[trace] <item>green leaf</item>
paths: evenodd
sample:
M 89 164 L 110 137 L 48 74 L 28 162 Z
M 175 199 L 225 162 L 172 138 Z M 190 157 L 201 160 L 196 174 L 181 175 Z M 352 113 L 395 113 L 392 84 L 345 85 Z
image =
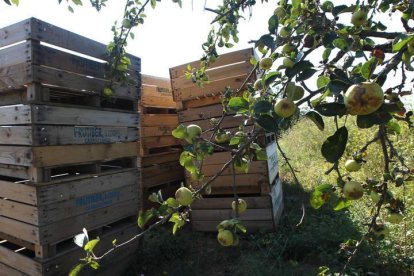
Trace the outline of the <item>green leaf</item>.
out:
M 319 113 L 324 116 L 330 117 L 331 116 L 342 116 L 346 114 L 347 112 L 347 110 L 344 104 L 340 103 L 334 103 L 328 103 L 320 104 L 314 108 Z
M 297 9 L 298 8 L 299 8 L 302 1 L 300 0 L 292 0 L 292 6 Z
M 313 67 L 313 64 L 309 61 L 306 60 L 298 62 L 291 68 L 287 68 L 285 73 L 287 77 L 291 78 L 303 71 L 309 69 Z
M 378 63 L 378 59 L 376 57 L 372 57 L 366 62 L 362 65 L 361 70 L 361 75 L 367 80 L 369 80 L 376 67 Z
M 339 6 L 335 6 L 332 10 L 332 14 L 335 16 L 336 16 L 342 12 L 342 11 L 347 9 L 349 7 L 345 5 L 337 5 Z
M 317 82 L 317 88 L 319 89 L 325 87 L 329 84 L 330 80 L 329 77 L 325 76 L 326 75 L 322 75 L 318 77 Z
M 11 5 L 12 3 L 11 4 L 10 0 L 4 0 L 4 1 L 6 4 Z
M 336 211 L 339 211 L 345 208 L 347 208 L 353 204 L 352 200 L 349 200 L 344 198 L 340 198 L 336 203 L 334 207 L 335 212 Z
M 82 5 L 82 1 L 80 0 L 72 0 L 72 2 L 76 5 Z M 15 1 L 16 0 L 12 0 L 13 4 Z
M 333 188 L 332 185 L 328 184 L 322 184 L 318 186 L 317 186 L 313 192 L 312 193 L 310 198 L 310 202 L 311 206 L 315 209 L 318 209 L 324 205 L 330 199 L 333 192 Z
M 350 84 L 345 82 L 338 79 L 334 79 L 336 80 L 331 80 L 328 85 L 329 90 L 333 93 L 338 94 L 342 92 L 342 91 L 346 91 L 349 88 Z
M 267 113 L 271 111 L 273 107 L 272 103 L 268 102 L 270 101 L 263 100 L 258 102 L 254 105 L 254 112 L 258 114 L 263 113 Z
M 333 10 L 334 6 L 334 4 L 330 1 L 326 1 L 321 5 L 321 9 L 325 12 L 329 12 Z
M 328 162 L 333 163 L 334 163 L 339 160 L 342 156 L 345 150 L 348 138 L 348 131 L 346 127 L 345 126 L 340 128 L 331 136 L 326 139 L 321 148 L 321 152 L 323 156 Z
M 274 15 L 270 17 L 268 21 L 268 29 L 271 34 L 276 34 L 276 32 L 278 28 L 279 23 L 278 21 L 278 17 L 275 15 Z
M 397 52 L 401 50 L 404 46 L 414 38 L 414 35 L 410 35 L 408 36 L 401 34 L 397 39 L 393 41 L 393 45 L 392 50 L 393 52 Z
M 11 0 L 12 3 L 17 6 L 19 5 L 19 0 Z
M 328 61 L 330 55 L 332 50 L 331 48 L 326 48 L 323 53 L 322 55 L 322 59 L 324 63 Z
M 270 132 L 277 132 L 278 130 L 278 121 L 271 116 L 267 114 L 263 114 L 259 116 L 256 121 L 262 128 Z
M 265 34 L 267 35 L 263 35 L 255 44 L 255 47 L 257 47 L 261 44 L 263 44 L 269 48 L 269 49 L 274 50 L 274 49 L 276 45 L 274 38 L 269 34 Z
M 343 38 L 338 38 L 333 41 L 333 45 L 337 48 L 338 48 L 343 51 L 347 51 L 350 45 L 349 44 L 347 40 Z
M 264 161 L 268 160 L 267 155 L 267 153 L 262 149 L 258 150 L 255 151 L 257 160 L 260 161 Z
M 166 202 L 169 207 L 173 207 L 174 208 L 179 206 L 179 205 L 176 199 L 171 197 L 167 199 Z
M 69 273 L 69 276 L 76 276 L 80 275 L 81 270 L 82 270 L 85 265 L 84 263 L 80 263 L 82 264 L 77 264 L 77 265 L 73 267 Z
M 183 125 L 181 124 L 177 126 L 172 132 L 172 136 L 173 136 L 178 139 L 185 139 L 187 136 L 187 131 L 186 126 Z
M 98 238 L 96 239 L 91 240 L 84 246 L 84 250 L 88 252 L 92 252 L 95 246 L 99 243 L 100 239 Z
M 232 98 L 231 98 L 228 104 L 228 107 L 232 110 L 238 112 L 244 112 L 248 110 L 249 104 L 247 100 L 242 97 L 234 97 Z
M 245 227 L 241 224 L 240 223 L 236 223 L 235 225 L 237 229 L 243 233 L 247 233 L 247 231 L 246 227 Z
M 323 131 L 324 129 L 324 122 L 322 116 L 318 113 L 314 111 L 310 111 L 306 113 L 305 116 L 306 117 L 313 121 L 318 128 L 319 130 Z
M 393 117 L 387 112 L 378 111 L 367 115 L 358 115 L 357 118 L 357 126 L 360 128 L 369 128 L 373 126 L 374 125 L 379 125 L 384 123 L 388 123 Z
M 317 71 L 317 70 L 309 68 L 304 70 L 300 73 L 298 75 L 296 78 L 296 80 L 297 82 L 306 80 L 313 76 Z
M 69 12 L 74 13 L 74 10 L 73 9 L 69 4 L 68 8 Z
M 152 209 L 144 212 L 140 211 L 137 223 L 138 223 L 138 228 L 139 226 L 142 230 L 151 218 L 152 219 L 155 215 L 155 213 L 153 209 Z
M 392 120 L 388 122 L 387 125 L 388 130 L 390 130 L 395 133 L 397 134 L 401 134 L 401 127 L 397 121 L 393 120 Z
M 191 159 L 195 158 L 195 155 L 188 151 L 183 151 L 180 155 L 179 161 L 181 166 L 185 166 L 186 161 L 190 160 Z
M 95 261 L 91 261 L 89 264 L 89 266 L 95 270 L 99 269 L 100 268 L 100 264 L 99 263 Z
M 185 225 L 185 221 L 182 218 L 178 213 L 174 213 L 168 221 L 174 223 L 172 233 L 173 231 L 173 235 L 175 235 L 177 230 L 183 226 Z
M 280 76 L 280 73 L 275 71 L 273 71 L 268 73 L 264 76 L 264 80 L 265 86 L 270 86 L 270 85 L 276 78 Z
M 151 6 L 154 10 L 156 6 L 156 0 L 151 0 Z

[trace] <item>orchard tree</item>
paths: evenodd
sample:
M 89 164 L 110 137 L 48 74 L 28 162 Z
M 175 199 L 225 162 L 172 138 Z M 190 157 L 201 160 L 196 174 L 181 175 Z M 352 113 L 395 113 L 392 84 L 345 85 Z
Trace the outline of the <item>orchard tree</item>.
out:
M 413 181 L 412 157 L 403 156 L 394 146 L 394 135 L 399 133 L 401 123 L 412 127 L 412 113 L 404 104 L 404 96 L 410 97 L 413 80 L 412 57 L 414 53 L 414 1 L 380 0 L 353 1 L 281 0 L 274 6 L 274 14 L 267 19 L 268 27 L 267 33 L 259 34 L 252 43 L 261 56 L 259 60 L 250 60 L 255 66 L 249 77 L 255 73 L 261 77 L 254 83 L 248 83 L 248 79 L 236 90 L 226 89 L 223 93 L 223 117 L 213 122 L 211 130 L 203 130 L 197 125 L 179 126 L 172 132 L 175 137 L 186 140 L 188 145 L 180 156 L 180 163 L 194 178 L 202 183 L 200 190 L 192 190 L 183 187 L 178 190 L 175 198 L 163 199 L 161 194 L 151 194 L 150 200 L 159 203 L 161 207 L 140 213 L 138 224 L 143 230 L 136 238 L 167 222 L 173 222 L 173 234 L 188 221 L 192 201 L 199 199 L 212 188 L 210 184 L 227 168 L 231 166 L 237 170 L 246 171 L 252 159 L 266 160 L 265 152 L 255 141 L 262 131 L 275 133 L 277 146 L 299 185 L 299 180 L 277 140 L 282 132 L 288 129 L 301 117 L 307 117 L 323 132 L 327 116 L 334 119 L 336 130 L 322 143 L 321 154 L 332 166 L 325 174 L 336 174 L 337 183 L 323 184 L 316 187 L 310 198 L 311 205 L 316 209 L 329 202 L 338 211 L 348 207 L 363 197 L 370 196 L 373 202 L 372 213 L 365 234 L 353 249 L 344 270 L 363 242 L 376 240 L 387 234 L 387 225 L 379 218 L 385 215 L 390 223 L 399 223 L 403 218 L 408 207 L 390 192 L 391 186 L 402 190 L 407 183 Z M 196 86 L 208 83 L 207 69 L 219 56 L 220 48 L 229 48 L 238 43 L 238 25 L 246 16 L 252 16 L 252 8 L 268 0 L 224 0 L 216 8 L 205 8 L 217 16 L 211 23 L 213 27 L 202 46 L 203 54 L 199 68 L 188 67 L 186 75 Z M 124 50 L 132 28 L 144 23 L 145 9 L 149 3 L 154 9 L 161 0 L 127 1 L 123 19 L 112 28 L 113 40 L 108 46 L 108 54 L 110 58 L 108 74 L 116 81 L 127 81 L 125 73 L 129 63 Z M 218 242 L 224 246 L 232 246 L 238 243 L 238 232 L 246 232 L 238 215 L 249 207 L 235 192 L 232 208 L 236 211 L 236 218 L 224 221 L 218 225 Z M 375 141 L 381 144 L 383 159 L 383 177 L 379 179 L 369 177 L 362 183 L 353 178 L 352 173 L 364 166 L 366 151 Z M 227 149 L 232 152 L 232 157 L 214 177 L 204 180 L 201 170 L 202 161 L 214 148 Z M 350 156 L 343 156 L 348 142 L 348 125 L 354 116 L 360 129 L 376 129 L 375 135 Z M 252 132 L 245 132 L 243 127 L 234 135 L 221 129 L 221 124 L 225 115 L 231 112 L 254 121 L 256 126 Z M 80 270 L 85 265 L 98 266 L 99 261 L 123 244 L 116 245 L 101 257 L 94 256 L 93 249 L 98 240 L 86 240 L 79 243 L 84 246 L 88 257 L 73 272 Z M 90 3 L 99 11 L 105 4 L 106 0 L 96 1 Z M 201 138 L 201 132 L 213 130 L 210 140 Z M 80 5 L 80 0 L 66 1 L 72 11 L 71 4 Z M 3 0 L 8 4 L 18 4 L 19 0 Z M 112 87 L 107 87 L 107 94 L 112 93 Z M 145 226 L 155 218 L 155 223 Z M 181 5 L 181 0 L 172 1 Z M 87 237 L 86 233 L 79 237 Z

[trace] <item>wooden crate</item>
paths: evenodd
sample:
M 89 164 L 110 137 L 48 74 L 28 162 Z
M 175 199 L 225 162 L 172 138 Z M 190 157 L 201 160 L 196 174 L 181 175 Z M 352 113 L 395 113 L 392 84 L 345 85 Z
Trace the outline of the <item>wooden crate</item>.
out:
M 19 276 L 28 275 L 32 276 L 67 275 L 73 266 L 79 263 L 79 260 L 85 256 L 84 250 L 73 243 L 73 239 L 69 239 L 60 243 L 54 256 L 50 258 L 44 259 L 37 258 L 34 249 L 23 245 L 17 244 L 13 240 L 9 240 L 0 234 L 0 276 Z M 89 238 L 93 239 L 99 236 L 100 240 L 99 244 L 95 248 L 95 252 L 99 255 L 104 253 L 112 247 L 112 241 L 116 239 L 119 244 L 129 239 L 140 232 L 135 223 L 128 220 L 122 220 L 101 228 L 97 231 L 89 231 Z M 139 245 L 139 239 L 124 247 L 118 248 L 114 253 L 101 261 L 101 268 L 96 271 L 89 269 L 84 269 L 81 275 L 121 275 L 128 265 L 128 261 L 130 261 Z
M 275 142 L 271 142 L 266 148 L 268 159 L 267 161 L 251 161 L 248 173 L 240 172 L 236 171 L 235 175 L 237 188 L 237 193 L 242 194 L 248 194 L 263 195 L 269 193 L 271 189 L 271 185 L 278 176 L 278 162 L 276 152 L 276 146 Z M 205 159 L 201 170 L 205 177 L 203 182 L 207 182 L 212 177 L 220 170 L 227 161 L 231 159 L 231 152 L 216 152 L 211 155 L 207 155 Z M 231 165 L 219 176 L 211 183 L 211 195 L 226 195 L 233 194 L 233 173 Z M 190 174 L 186 173 L 186 185 L 195 188 L 200 188 L 202 183 L 192 179 Z
M 58 103 L 111 108 L 132 111 L 136 110 L 140 84 L 140 58 L 128 55 L 131 61 L 129 76 L 136 84 L 130 85 L 123 85 L 116 83 L 113 87 L 113 94 L 110 98 L 103 95 L 103 89 L 109 85 L 111 80 L 107 78 L 107 50 L 105 45 L 33 18 L 31 18 L 10 26 L 0 29 L 0 47 L 6 47 L 0 50 L 0 100 L 3 105 L 34 103 Z
M 146 209 L 152 205 L 146 199 L 151 192 L 161 190 L 163 194 L 170 195 L 172 190 L 178 188 L 178 183 L 182 182 L 184 178 L 184 170 L 178 162 L 181 150 L 181 141 L 173 137 L 171 133 L 178 125 L 178 118 L 176 110 L 176 105 L 172 97 L 170 79 L 144 75 L 142 77 L 142 91 L 139 105 L 140 117 L 140 123 L 139 134 L 140 138 L 137 149 L 139 153 L 138 164 L 142 172 L 143 193 L 144 197 L 143 202 Z
M 221 96 L 224 92 L 226 87 L 236 90 L 241 86 L 254 67 L 249 61 L 254 54 L 253 48 L 247 49 L 221 55 L 209 68 L 206 73 L 209 77 L 209 82 L 202 87 L 198 87 L 190 80 L 185 78 L 185 72 L 188 64 L 195 68 L 199 68 L 200 61 L 190 62 L 176 67 L 170 68 L 170 76 L 174 99 L 177 103 L 177 109 L 182 110 L 216 104 L 221 102 Z M 256 75 L 252 74 L 250 81 L 255 81 Z
M 276 230 L 280 218 L 283 210 L 283 201 L 282 184 L 279 177 L 273 181 L 269 194 L 258 196 L 240 196 L 247 202 L 247 211 L 240 215 L 241 222 L 247 229 L 248 233 L 263 231 L 267 231 L 268 232 Z M 211 232 L 218 231 L 216 227 L 221 221 L 235 217 L 235 214 L 231 207 L 231 202 L 235 199 L 232 197 L 205 197 L 205 198 L 198 200 L 192 204 L 192 210 L 190 219 L 193 230 L 198 231 L 204 231 Z

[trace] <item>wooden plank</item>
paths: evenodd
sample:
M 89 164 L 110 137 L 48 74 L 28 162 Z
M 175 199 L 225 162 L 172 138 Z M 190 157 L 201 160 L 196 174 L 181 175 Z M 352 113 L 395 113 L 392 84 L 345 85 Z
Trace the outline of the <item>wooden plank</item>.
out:
M 187 87 L 173 86 L 173 93 L 175 101 L 185 101 L 197 99 L 205 97 L 217 96 L 221 97 L 224 93 L 226 87 L 230 87 L 230 89 L 236 90 L 240 88 L 248 76 L 248 74 L 241 74 L 239 75 L 230 77 L 215 81 L 211 81 L 202 87 L 187 85 Z
M 212 105 L 217 104 L 222 102 L 222 95 L 215 95 L 213 96 L 204 97 L 180 102 L 182 101 L 177 102 L 177 109 L 181 110 L 186 109 L 195 108 Z
M 27 275 L 33 276 L 37 276 L 41 275 L 41 264 L 36 262 L 30 258 L 20 253 L 17 253 L 12 250 L 1 244 L 0 245 L 0 263 L 6 264 L 11 267 L 16 268 L 16 270 L 21 271 Z M 7 276 L 9 275 L 4 275 Z
M 29 179 L 30 177 L 30 169 L 27 167 L 10 165 L 6 164 L 0 164 L 0 174 L 1 176 L 12 177 L 23 179 Z
M 72 237 L 80 232 L 83 227 L 87 229 L 94 229 L 114 222 L 123 218 L 135 215 L 137 213 L 138 205 L 138 200 L 130 200 L 95 210 L 92 212 L 80 215 L 74 218 L 70 218 L 51 224 L 45 226 L 39 227 L 21 222 L 8 218 L 0 216 L 0 222 L 2 226 L 2 232 L 23 240 L 37 244 L 45 244 L 56 243 Z
M 195 201 L 191 206 L 193 210 L 206 210 L 227 209 L 231 209 L 231 204 L 234 199 L 233 197 L 206 197 Z M 267 195 L 263 196 L 258 196 L 254 197 L 246 196 L 241 196 L 241 198 L 245 200 L 249 209 L 261 209 L 272 208 L 271 200 L 270 196 Z
M 242 224 L 247 228 L 247 232 L 250 233 L 262 231 L 266 232 L 270 232 L 274 231 L 274 226 L 273 221 L 243 221 Z M 201 221 L 191 220 L 192 230 L 194 231 L 213 232 L 217 232 L 217 225 L 222 221 L 216 220 L 218 221 Z
M 145 149 L 157 148 L 170 146 L 181 145 L 181 140 L 177 139 L 172 136 L 160 136 L 156 137 L 146 137 L 140 138 L 139 142 L 142 148 Z
M 23 274 L 23 273 L 16 270 L 15 269 L 8 266 L 4 264 L 0 263 L 0 276 L 24 276 L 28 274 Z
M 141 127 L 140 130 L 140 136 L 141 138 L 155 136 L 170 136 L 172 135 L 172 131 L 177 127 L 175 126 L 154 126 L 152 127 Z
M 261 174 L 266 175 L 268 174 L 267 169 L 267 162 L 265 161 L 254 161 L 250 163 L 248 174 Z M 221 164 L 207 165 L 203 164 L 202 171 L 205 177 L 210 177 L 215 175 L 223 166 L 226 161 L 227 160 L 223 160 L 223 164 Z M 231 166 L 228 167 L 230 168 L 225 169 L 221 175 L 231 175 L 233 174 Z M 244 175 L 246 173 L 242 172 L 237 172 L 236 170 L 236 174 L 240 174 Z
M 165 90 L 155 86 L 150 86 L 144 85 L 142 86 L 141 95 L 141 100 L 140 104 L 145 107 L 168 108 L 174 109 L 176 108 L 176 104 L 173 99 L 171 90 Z
M 165 152 L 157 153 L 145 156 L 140 156 L 138 159 L 138 166 L 141 167 L 146 167 L 155 164 L 159 164 L 174 161 L 179 160 L 180 155 L 181 151 L 177 149 L 169 149 L 169 150 Z
M 32 123 L 37 124 L 69 125 L 81 125 L 88 126 L 86 125 L 113 126 L 136 127 L 138 124 L 139 115 L 135 113 L 120 112 L 97 110 L 82 108 L 65 107 L 46 105 L 31 105 L 33 119 Z
M 213 118 L 221 117 L 223 112 L 223 105 L 221 104 L 216 104 L 218 105 L 213 105 L 202 107 L 183 110 L 178 112 L 178 116 L 179 120 L 180 123 L 194 121 Z M 231 113 L 227 115 L 232 115 Z
M 162 77 L 148 75 L 146 74 L 141 74 L 141 80 L 143 85 L 154 86 L 158 87 L 163 88 L 171 89 L 171 85 L 170 80 L 171 79 Z
M 36 146 L 43 145 L 57 145 L 80 144 L 114 143 L 117 142 L 132 142 L 138 139 L 137 128 L 118 127 L 112 126 L 105 127 L 85 126 L 67 126 L 45 125 L 37 125 L 35 126 L 0 126 L 0 144 L 19 145 L 32 145 Z
M 24 166 L 31 166 L 32 162 L 33 154 L 30 147 L 8 146 L 0 146 L 0 163 L 5 164 Z
M 39 167 L 44 167 L 57 166 L 61 165 L 95 161 L 99 161 L 115 159 L 119 158 L 136 156 L 135 149 L 136 145 L 134 141 L 129 143 L 100 144 L 92 145 L 81 145 L 59 146 L 52 146 L 36 147 L 32 148 L 33 156 L 32 165 Z
M 72 218 L 76 219 L 77 216 L 93 212 L 99 209 L 130 200 L 136 199 L 138 195 L 138 186 L 136 182 L 131 185 L 120 187 L 102 191 L 101 189 L 94 191 L 93 193 L 68 200 L 46 205 L 39 206 L 35 206 L 9 200 L 0 200 L 0 215 L 6 217 L 41 227 L 48 224 L 57 223 L 62 220 Z
M 178 118 L 176 114 L 141 114 L 140 117 L 140 126 L 142 127 L 163 126 L 171 126 L 175 128 L 179 123 L 178 122 Z
M 32 122 L 31 117 L 31 107 L 27 105 L 16 105 L 12 106 L 4 106 L 0 107 L 0 125 L 13 125 L 28 124 Z
M 22 247 L 24 247 L 30 250 L 34 250 L 35 247 L 34 244 L 18 239 L 13 236 L 5 234 L 5 233 L 0 232 L 0 242 L 4 240 L 6 240 L 11 243 L 18 245 Z
M 10 47 L 6 48 L 0 50 L 0 63 L 1 67 L 8 67 L 12 65 L 29 62 L 32 60 L 32 53 L 31 46 L 29 42 L 25 42 L 23 43 L 17 44 Z
M 228 219 L 235 217 L 235 213 L 231 208 L 229 209 L 203 210 L 191 210 L 191 219 L 194 219 L 196 221 L 220 221 Z M 247 209 L 244 213 L 240 214 L 239 218 L 243 221 L 272 221 L 272 208 L 266 209 Z
M 249 48 L 247 49 L 240 50 L 225 54 L 220 55 L 215 62 L 211 64 L 209 68 L 213 68 L 218 67 L 237 62 L 244 61 L 249 61 L 250 59 L 253 55 L 253 48 Z M 170 75 L 172 79 L 179 77 L 184 75 L 187 69 L 188 64 L 193 68 L 199 68 L 200 64 L 200 63 L 199 59 L 198 61 L 191 62 L 170 68 Z
M 106 62 L 102 61 L 100 62 L 82 57 L 53 48 L 30 41 L 26 42 L 32 49 L 33 53 L 32 60 L 32 64 L 45 66 L 89 76 L 100 78 L 105 78 L 106 70 Z
M 180 180 L 184 180 L 184 168 L 179 164 L 178 160 L 166 163 L 158 164 L 148 167 L 142 169 L 142 183 L 144 188 L 149 188 L 157 186 L 167 183 Z
M 21 21 L 11 25 L 4 27 L 0 29 L 0 48 L 6 46 L 25 40 L 28 38 L 30 32 L 30 19 L 26 19 L 26 20 Z
M 206 72 L 209 78 L 209 82 L 204 87 L 208 87 L 210 83 L 213 87 L 214 82 L 217 81 L 226 79 L 226 81 L 229 85 L 233 84 L 232 79 L 238 82 L 242 81 L 241 80 L 241 76 L 246 76 L 250 74 L 254 67 L 250 62 L 242 62 L 225 66 L 215 70 L 210 70 Z M 183 77 L 176 78 L 171 80 L 175 100 L 183 100 L 190 99 L 187 95 L 183 94 L 176 97 L 175 91 L 178 89 L 193 88 L 196 86 L 192 81 L 193 80 L 188 79 L 183 76 Z M 226 85 L 223 86 L 224 82 L 220 82 L 221 85 L 214 85 L 215 89 L 224 88 Z M 220 92 L 224 93 L 224 89 Z
M 251 125 L 254 123 L 244 116 L 225 116 L 220 126 L 220 128 L 225 129 L 237 128 L 241 125 Z M 200 120 L 189 122 L 183 122 L 182 124 L 186 126 L 192 124 L 196 124 L 200 126 L 203 130 L 211 129 L 213 126 L 211 125 L 209 120 L 203 119 L 205 120 Z M 246 122 L 247 120 L 247 124 L 245 124 Z M 219 119 L 221 118 L 216 118 Z
M 237 188 L 250 187 L 258 190 L 260 186 L 265 185 L 270 185 L 267 182 L 267 176 L 262 174 L 238 174 L 235 176 Z M 222 175 L 224 176 L 219 176 L 211 183 L 212 191 L 215 188 L 232 188 L 233 182 L 233 175 Z M 187 177 L 187 184 L 191 184 L 194 188 L 199 188 L 201 183 L 197 183 L 197 182 Z M 206 177 L 203 182 L 209 181 L 209 177 Z

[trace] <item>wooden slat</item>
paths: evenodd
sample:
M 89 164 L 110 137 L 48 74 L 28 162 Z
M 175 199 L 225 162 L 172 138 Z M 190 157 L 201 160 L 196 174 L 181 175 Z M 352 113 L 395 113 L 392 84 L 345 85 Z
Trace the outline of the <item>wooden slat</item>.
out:
M 92 229 L 112 223 L 123 218 L 135 215 L 137 213 L 138 205 L 138 200 L 131 200 L 116 204 L 103 208 L 98 209 L 92 212 L 81 215 L 41 227 L 35 226 L 4 217 L 0 216 L 0 222 L 2 226 L 2 232 L 15 236 L 20 239 L 37 244 L 44 244 L 55 243 L 72 237 L 81 231 L 84 226 L 87 229 Z
M 208 87 L 210 84 L 212 87 L 215 81 L 226 79 L 229 84 L 231 79 L 238 79 L 242 76 L 248 75 L 252 71 L 253 67 L 249 62 L 241 62 L 243 63 L 238 63 L 219 68 L 215 70 L 208 71 L 207 74 L 209 78 L 209 83 L 204 86 Z M 172 82 L 172 86 L 174 93 L 174 100 L 182 100 L 189 99 L 187 95 L 183 95 L 176 97 L 175 92 L 177 89 L 194 88 L 195 84 L 190 80 L 183 77 L 179 77 L 181 78 L 172 79 L 171 84 Z M 217 89 L 226 87 L 225 86 L 214 86 Z M 223 84 L 223 82 L 220 83 Z
M 10 45 L 27 39 L 31 31 L 30 29 L 30 25 L 31 19 L 28 19 L 21 21 L 6 27 L 0 29 L 0 47 L 2 47 Z
M 243 226 L 245 226 L 247 230 L 248 233 L 259 232 L 263 232 L 263 231 L 267 232 L 271 232 L 275 230 L 273 221 L 243 221 Z M 191 223 L 193 231 L 213 232 L 217 232 L 217 226 L 221 221 L 222 220 L 212 221 L 201 221 L 191 220 Z
M 179 180 L 184 180 L 184 168 L 179 164 L 178 160 L 166 163 L 158 164 L 148 167 L 142 169 L 142 182 L 144 188 L 149 188 L 161 185 L 167 183 Z
M 157 153 L 145 156 L 140 156 L 138 159 L 138 166 L 141 167 L 146 167 L 155 164 L 160 164 L 173 161 L 179 160 L 180 155 L 181 151 L 177 149 L 169 149 L 165 152 Z
M 8 266 L 4 264 L 0 263 L 0 276 L 24 276 L 26 275 L 19 271 L 18 271 L 15 269 Z
M 6 106 L 0 107 L 0 125 L 13 125 L 28 124 L 32 122 L 31 117 L 31 107 L 27 105 L 17 105 L 13 106 Z
M 160 87 L 143 85 L 142 87 L 141 96 L 141 100 L 140 104 L 145 107 L 167 108 L 174 109 L 176 108 L 176 104 L 173 99 L 171 89 L 165 90 L 158 88 Z
M 31 46 L 30 42 L 25 42 L 3 49 L 0 50 L 0 66 L 3 67 L 7 67 L 18 64 L 30 62 L 32 59 L 32 53 Z
M 138 139 L 137 129 L 135 128 L 118 127 L 70 126 L 40 125 L 33 126 L 0 126 L 0 144 L 19 145 L 31 145 L 35 146 L 44 145 L 56 145 L 79 144 L 90 144 L 124 142 L 132 142 Z
M 12 177 L 23 179 L 29 179 L 31 174 L 30 173 L 30 169 L 29 167 L 17 166 L 5 164 L 0 164 L 0 174 L 1 176 Z
M 34 276 L 40 276 L 41 274 L 41 264 L 36 262 L 30 258 L 22 254 L 17 253 L 0 244 L 0 263 L 2 263 L 6 264 L 11 267 L 16 268 L 16 270 L 21 271 L 27 275 Z M 4 275 L 7 276 L 9 275 Z
M 223 112 L 223 106 L 222 104 L 218 104 L 216 105 L 212 105 L 203 107 L 195 108 L 180 111 L 176 114 L 178 114 L 179 122 L 181 123 L 186 122 L 195 121 L 203 119 L 207 119 L 221 117 Z M 231 113 L 227 114 L 230 115 L 234 115 Z
M 251 48 L 247 48 L 249 49 L 245 49 L 225 54 L 220 55 L 219 58 L 209 67 L 212 68 L 219 67 L 225 65 L 241 61 L 249 61 L 250 59 L 253 55 L 253 49 Z M 195 61 L 176 66 L 170 69 L 170 75 L 172 79 L 179 77 L 184 75 L 188 64 L 192 66 L 191 67 L 195 68 L 199 68 L 200 64 L 200 61 Z
M 265 161 L 254 161 L 249 164 L 249 169 L 248 174 L 261 174 L 266 175 L 268 174 L 267 169 L 267 162 Z M 203 175 L 207 177 L 214 176 L 223 166 L 226 161 L 227 160 L 223 160 L 223 164 L 207 165 L 203 164 L 202 171 Z M 232 175 L 232 169 L 230 165 L 229 168 L 225 169 L 221 175 Z M 244 172 L 237 172 L 236 170 L 236 174 L 244 174 Z
M 228 129 L 237 128 L 241 125 L 251 125 L 254 123 L 251 120 L 247 121 L 247 124 L 244 123 L 249 119 L 243 116 L 225 116 L 220 126 L 221 129 Z M 203 119 L 205 120 L 200 120 L 188 122 L 183 122 L 182 124 L 186 126 L 191 124 L 195 124 L 199 126 L 204 130 L 211 129 L 213 126 L 210 124 L 209 119 Z
M 141 114 L 140 117 L 140 126 L 142 127 L 163 126 L 171 126 L 175 128 L 179 123 L 178 122 L 178 118 L 176 114 Z
M 139 142 L 141 147 L 144 149 L 158 148 L 163 147 L 179 145 L 181 145 L 181 140 L 175 138 L 171 136 L 159 136 L 157 137 L 148 137 L 140 138 Z
M 229 219 L 235 217 L 235 213 L 231 208 L 229 209 L 205 210 L 192 210 L 191 214 L 191 218 L 197 221 L 212 221 Z M 240 214 L 240 219 L 243 221 L 272 221 L 273 217 L 272 216 L 272 211 L 269 207 L 268 209 L 247 209 L 244 213 Z
M 140 136 L 141 138 L 155 136 L 171 136 L 172 131 L 177 127 L 175 126 L 155 126 L 151 127 L 141 127 L 140 130 Z
M 214 105 L 222 102 L 222 95 L 214 95 L 216 96 L 211 96 L 199 98 L 194 99 L 185 101 L 178 101 L 177 104 L 177 109 L 180 110 L 202 107 L 212 105 Z
M 171 90 L 171 86 L 170 79 L 161 77 L 148 75 L 144 74 L 141 74 L 141 80 L 143 85 L 154 86 L 162 88 L 166 88 L 170 90 Z
M 193 210 L 208 210 L 227 209 L 231 209 L 231 204 L 234 199 L 233 197 L 219 198 L 210 197 L 201 199 L 195 201 L 191 206 Z M 266 196 L 248 197 L 241 196 L 241 198 L 245 200 L 247 204 L 248 209 L 264 209 L 272 207 L 271 203 L 271 199 L 267 194 Z

